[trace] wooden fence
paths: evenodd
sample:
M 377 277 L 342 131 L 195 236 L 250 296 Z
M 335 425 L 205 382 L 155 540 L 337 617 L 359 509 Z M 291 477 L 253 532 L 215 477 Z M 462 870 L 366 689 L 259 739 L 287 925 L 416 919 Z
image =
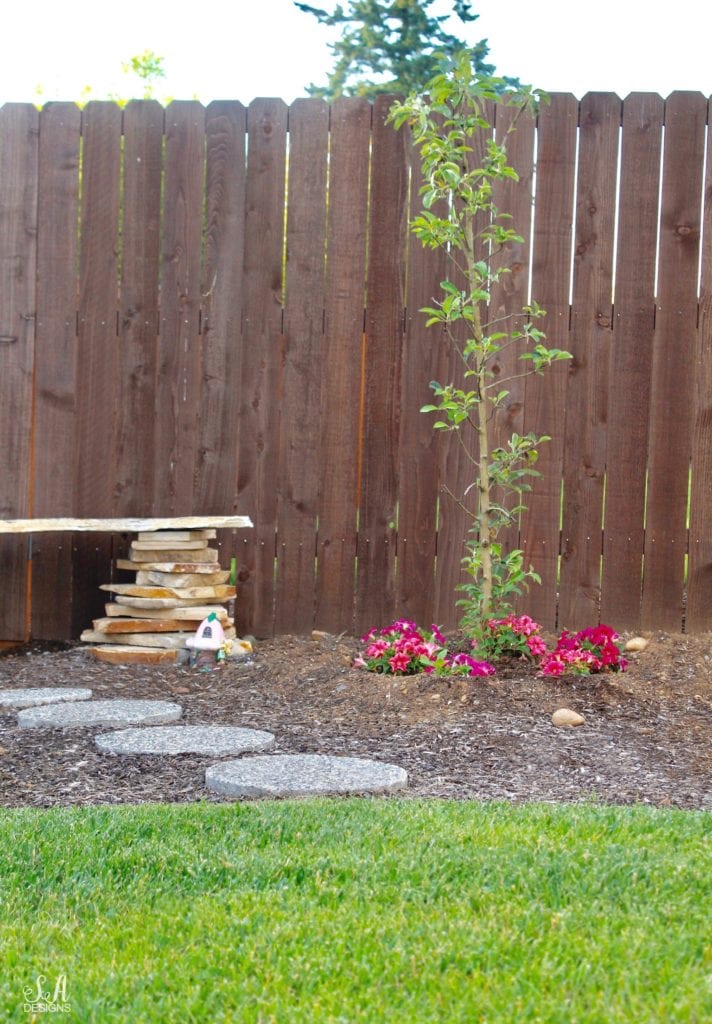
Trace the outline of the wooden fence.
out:
M 466 521 L 441 490 L 465 482 L 467 470 L 451 437 L 437 435 L 419 407 L 430 399 L 428 382 L 448 375 L 453 353 L 418 311 L 435 297 L 447 270 L 441 254 L 424 251 L 406 227 L 418 205 L 418 171 L 405 136 L 384 125 L 390 101 L 381 97 L 372 108 L 367 101 L 255 100 L 251 105 L 133 102 L 123 110 L 111 103 L 3 106 L 0 110 L 0 517 L 248 514 L 255 530 L 219 536 L 222 563 L 237 558 L 239 628 L 259 635 L 312 629 L 360 631 L 398 615 L 452 627 Z M 522 604 L 548 628 L 606 621 L 619 628 L 712 629 L 712 167 L 707 100 L 697 93 L 674 93 L 666 102 L 654 94 L 554 96 L 536 122 L 520 123 L 509 150 L 522 181 L 502 187 L 498 198 L 528 241 L 506 253 L 511 270 L 491 298 L 494 313 L 512 313 L 533 294 L 548 311 L 547 338 L 574 356 L 544 377 L 514 382 L 496 429 L 548 432 L 530 505 L 515 538 L 543 578 Z M 102 610 L 98 590 L 127 539 L 41 535 L 0 538 L 0 636 L 72 637 Z M 496 111 L 496 132 L 505 130 L 508 111 Z

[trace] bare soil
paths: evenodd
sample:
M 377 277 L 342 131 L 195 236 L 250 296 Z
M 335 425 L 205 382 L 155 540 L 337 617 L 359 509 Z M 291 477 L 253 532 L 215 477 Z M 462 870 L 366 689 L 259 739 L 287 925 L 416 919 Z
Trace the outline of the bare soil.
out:
M 0 688 L 43 686 L 87 686 L 97 698 L 120 697 L 170 699 L 183 705 L 185 724 L 218 723 L 266 729 L 276 734 L 275 753 L 305 752 L 368 757 L 397 764 L 408 770 L 410 787 L 396 798 L 422 797 L 520 801 L 634 803 L 712 810 L 712 636 L 649 634 L 650 646 L 633 656 L 627 673 L 553 680 L 541 678 L 525 663 L 509 664 L 498 677 L 483 679 L 379 676 L 354 669 L 350 664 L 360 645 L 350 637 L 301 638 L 286 636 L 258 643 L 254 658 L 247 663 L 231 663 L 215 671 L 163 666 L 113 666 L 97 662 L 83 647 L 31 644 L 0 655 Z M 93 745 L 97 729 L 19 729 L 14 713 L 0 713 L 0 804 L 7 807 L 207 801 L 221 801 L 204 788 L 204 771 L 216 758 L 190 755 L 171 757 L 107 755 Z M 583 714 L 586 724 L 577 728 L 554 728 L 549 716 L 562 706 Z

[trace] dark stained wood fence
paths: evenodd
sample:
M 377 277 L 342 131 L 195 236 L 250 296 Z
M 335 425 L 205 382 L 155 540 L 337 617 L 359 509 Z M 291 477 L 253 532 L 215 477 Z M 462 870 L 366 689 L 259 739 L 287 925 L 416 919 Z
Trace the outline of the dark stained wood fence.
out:
M 338 100 L 330 109 L 318 100 L 194 103 L 131 102 L 123 111 L 111 103 L 0 107 L 0 517 L 248 514 L 256 529 L 218 535 L 223 565 L 237 560 L 239 629 L 259 635 L 320 629 L 357 632 L 400 615 L 453 627 L 466 518 L 442 491 L 461 493 L 469 482 L 467 459 L 417 411 L 430 397 L 428 382 L 453 373 L 453 356 L 441 331 L 425 328 L 420 306 L 431 304 L 448 269 L 443 253 L 424 251 L 406 225 L 418 208 L 419 169 L 407 136 L 384 125 L 390 101 Z M 521 182 L 498 186 L 498 200 L 527 240 L 503 254 L 510 271 L 492 291 L 491 315 L 516 313 L 532 294 L 546 309 L 549 343 L 572 351 L 573 360 L 541 378 L 514 381 L 494 424 L 500 444 L 512 430 L 549 433 L 527 511 L 506 544 L 521 547 L 543 579 L 520 603 L 549 629 L 606 621 L 620 629 L 712 630 L 712 146 L 708 101 L 697 93 L 674 93 L 665 101 L 653 94 L 555 96 L 536 121 L 522 119 L 508 146 Z M 102 608 L 99 590 L 127 539 L 48 535 L 0 538 L 0 640 L 75 637 Z M 517 369 L 509 351 L 497 367 L 503 379 Z M 498 109 L 494 131 L 502 136 L 512 112 Z

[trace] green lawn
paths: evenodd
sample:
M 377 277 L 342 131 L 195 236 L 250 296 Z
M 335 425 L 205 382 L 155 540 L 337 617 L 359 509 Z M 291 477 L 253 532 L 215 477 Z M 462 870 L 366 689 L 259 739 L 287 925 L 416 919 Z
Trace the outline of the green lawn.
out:
M 639 808 L 458 803 L 384 800 L 323 801 L 14 811 L 0 811 L 0 1017 L 1 1021 L 240 1022 L 403 1022 L 539 1022 L 661 1022 L 706 1022 L 712 1019 L 710 814 Z M 33 1014 L 23 1005 L 23 989 L 45 974 L 49 988 L 66 973 L 69 1013 Z

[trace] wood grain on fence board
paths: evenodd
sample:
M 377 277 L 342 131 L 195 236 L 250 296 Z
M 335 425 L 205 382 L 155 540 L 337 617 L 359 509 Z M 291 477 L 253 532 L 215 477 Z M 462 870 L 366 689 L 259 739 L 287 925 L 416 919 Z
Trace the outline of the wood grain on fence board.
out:
M 204 257 L 202 280 L 202 363 L 195 488 L 195 506 L 208 514 L 235 513 L 238 507 L 237 490 L 237 446 L 242 326 L 242 291 L 244 243 L 245 201 L 246 108 L 238 101 L 217 101 L 208 106 L 206 112 L 206 197 Z M 217 539 L 221 563 L 226 569 L 236 552 L 237 537 L 234 531 L 219 529 Z
M 623 103 L 623 125 L 619 199 L 619 217 L 614 300 L 614 331 L 610 374 L 616 385 L 609 392 L 607 457 L 601 607 L 601 619 L 619 629 L 640 628 L 640 604 L 652 346 L 654 323 L 654 291 L 663 100 L 655 94 L 632 94 Z
M 535 219 L 532 243 L 532 296 L 548 312 L 543 325 L 549 347 L 568 350 L 570 271 L 578 101 L 569 94 L 555 94 L 539 114 Z M 559 524 L 563 459 L 563 442 L 568 364 L 559 362 L 548 369 L 543 376 L 528 376 L 525 389 L 525 432 L 551 436 L 551 440 L 541 445 L 537 469 L 541 475 L 533 479 L 531 492 L 525 495 L 527 510 L 523 515 L 521 544 L 527 566 L 532 564 L 541 578 L 541 585 L 532 585 L 519 604 L 547 629 L 555 628 L 560 540 Z
M 356 630 L 361 633 L 375 623 L 386 622 L 395 614 L 396 505 L 398 493 L 398 463 L 396 448 L 399 431 L 399 376 L 402 345 L 404 297 L 403 264 L 407 210 L 406 135 L 384 122 L 394 97 L 380 95 L 373 105 L 371 183 L 369 217 L 369 247 L 367 271 L 363 426 L 356 596 Z
M 76 413 L 78 244 L 77 236 L 81 113 L 75 103 L 51 103 L 40 113 L 37 263 L 37 312 L 35 358 L 33 515 L 39 518 L 72 516 L 75 508 L 75 477 L 72 469 L 75 457 L 75 417 Z M 31 629 L 32 637 L 62 640 L 72 639 L 73 573 L 71 533 L 38 535 L 33 539 Z
M 494 184 L 493 198 L 498 209 L 511 215 L 511 221 L 505 227 L 510 226 L 523 238 L 524 242 L 507 242 L 493 265 L 505 267 L 507 272 L 492 286 L 488 333 L 521 331 L 525 321 L 522 311 L 529 301 L 529 276 L 531 253 L 531 222 L 534 161 L 535 117 L 529 113 L 520 113 L 516 107 L 498 106 L 496 110 L 496 140 L 501 145 L 506 145 L 508 162 L 518 174 L 518 181 L 508 180 Z M 523 434 L 524 414 L 525 380 L 519 376 L 526 365 L 520 361 L 522 343 L 509 344 L 503 339 L 504 348 L 491 365 L 496 379 L 506 380 L 501 389 L 510 392 L 494 413 L 492 423 L 492 447 L 505 447 L 513 433 Z M 519 548 L 519 518 L 502 532 L 500 538 L 504 552 Z
M 321 476 L 320 485 L 316 603 L 315 622 L 318 628 L 336 632 L 354 629 L 354 579 L 359 458 L 359 415 L 360 407 L 368 199 L 371 105 L 363 98 L 340 98 L 332 105 L 325 301 L 325 360 L 322 370 L 321 423 Z
M 256 527 L 242 538 L 238 559 L 241 598 L 236 609 L 238 627 L 265 637 L 273 632 L 273 589 L 277 508 L 276 474 L 278 462 L 281 375 L 282 269 L 284 220 L 287 107 L 281 100 L 254 100 L 248 110 L 248 146 L 243 293 L 243 333 L 239 421 L 238 502 L 242 514 L 250 515 Z
M 698 321 L 695 339 L 694 380 L 692 391 L 692 437 L 688 580 L 685 625 L 688 632 L 707 631 L 712 627 L 712 487 L 712 129 L 712 102 L 708 107 L 706 173 L 703 197 L 702 260 Z
M 436 617 L 434 598 L 439 482 L 439 455 L 434 436 L 433 415 L 420 413 L 421 406 L 432 403 L 433 395 L 428 383 L 441 379 L 449 358 L 449 344 L 446 334 L 439 325 L 426 326 L 427 316 L 419 310 L 433 306 L 441 297 L 440 284 L 446 276 L 447 261 L 444 249 L 425 248 L 419 238 L 409 231 L 407 245 L 407 284 L 405 300 L 405 329 L 401 375 L 400 402 L 399 476 L 396 600 L 397 615 L 428 625 Z M 422 211 L 421 187 L 423 183 L 420 150 L 411 144 L 409 150 L 410 168 L 410 221 Z M 432 211 L 439 216 L 437 205 Z
M 200 385 L 201 341 L 199 332 L 205 141 L 205 110 L 199 103 L 192 101 L 175 101 L 165 110 L 165 147 L 158 373 L 156 392 L 157 421 L 154 480 L 154 512 L 165 515 L 189 514 L 194 511 L 194 481 L 197 450 L 197 432 Z
M 157 363 L 156 356 L 158 324 L 163 120 L 165 111 L 156 101 L 132 101 L 124 110 L 124 151 L 121 268 L 119 307 L 119 362 L 116 401 L 116 462 L 114 486 L 114 510 L 117 515 L 146 516 L 153 512 L 154 489 L 156 413 L 155 396 Z
M 329 109 L 321 99 L 296 100 L 289 110 L 289 158 L 286 277 L 284 320 L 284 357 L 280 446 L 277 569 L 275 604 L 275 633 L 308 633 L 314 625 L 316 538 L 321 457 L 320 444 L 321 425 L 316 411 L 321 408 L 321 374 L 325 353 L 323 328 L 327 174 Z
M 31 498 L 32 391 L 35 336 L 36 238 L 38 155 L 38 112 L 32 105 L 11 103 L 0 107 L 0 235 L 6 248 L 0 263 L 0 381 L 10 401 L 0 401 L 0 447 L 3 471 L 0 475 L 0 516 L 4 518 L 25 518 L 30 514 Z M 5 596 L 0 621 L 0 636 L 12 640 L 26 638 L 28 582 L 28 539 L 6 536 L 0 539 L 0 575 Z
M 687 505 L 693 412 L 690 394 L 694 386 L 695 338 L 697 327 L 697 286 L 701 221 L 700 210 L 707 102 L 700 93 L 675 92 L 666 100 L 662 191 L 659 237 L 658 278 L 650 404 L 651 412 L 648 463 L 648 478 L 642 602 L 642 627 L 680 630 L 683 616 L 684 561 L 687 545 Z
M 579 629 L 598 622 L 599 613 L 603 499 L 605 477 L 610 355 L 612 338 L 612 283 L 617 165 L 622 101 L 611 93 L 590 93 L 581 101 L 579 117 L 579 146 L 571 328 L 568 347 L 572 355 L 568 385 L 564 453 L 564 489 L 559 624 L 569 629 Z
M 80 270 L 79 291 L 76 444 L 76 515 L 103 517 L 113 513 L 114 412 L 118 379 L 117 334 L 120 163 L 121 159 L 121 110 L 115 103 L 100 101 L 89 103 L 82 112 L 83 153 L 81 178 Z M 111 567 L 111 538 L 106 536 L 87 536 L 76 534 L 73 541 L 74 563 L 73 635 L 101 613 L 103 603 L 98 586 L 109 578 Z

